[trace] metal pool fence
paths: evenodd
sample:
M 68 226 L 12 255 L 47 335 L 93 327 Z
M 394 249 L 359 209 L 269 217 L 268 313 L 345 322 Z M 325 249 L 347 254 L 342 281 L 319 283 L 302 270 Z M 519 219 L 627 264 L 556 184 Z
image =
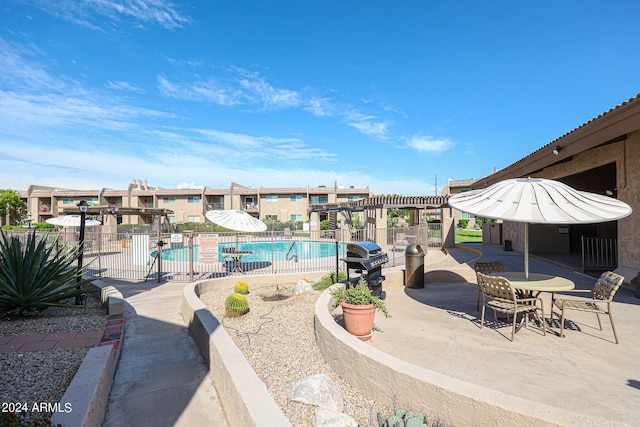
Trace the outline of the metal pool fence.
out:
M 259 233 L 197 233 L 191 232 L 166 234 L 150 233 L 117 233 L 103 232 L 109 228 L 95 227 L 86 229 L 83 262 L 86 268 L 85 274 L 94 277 L 105 277 L 118 279 L 164 281 L 168 280 L 189 282 L 213 277 L 310 272 L 325 272 L 329 274 L 344 270 L 347 265 L 340 259 L 346 257 L 346 244 L 351 241 L 371 240 L 376 242 L 389 256 L 389 266 L 404 266 L 406 247 L 411 244 L 421 244 L 425 251 L 441 247 L 440 224 L 435 223 L 405 228 L 365 230 L 354 230 L 350 235 L 342 230 L 309 232 L 293 231 L 270 231 Z M 60 250 L 78 242 L 79 234 L 76 229 L 64 229 L 59 232 L 37 232 L 37 236 Z M 9 232 L 5 233 L 26 240 L 27 232 Z

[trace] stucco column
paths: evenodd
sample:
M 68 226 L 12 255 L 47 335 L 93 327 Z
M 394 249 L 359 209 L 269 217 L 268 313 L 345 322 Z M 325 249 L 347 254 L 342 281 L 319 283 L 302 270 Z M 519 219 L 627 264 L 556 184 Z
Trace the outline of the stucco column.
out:
M 455 247 L 455 219 L 453 215 L 452 208 L 448 207 L 441 209 L 441 223 L 442 243 L 442 247 L 444 248 Z

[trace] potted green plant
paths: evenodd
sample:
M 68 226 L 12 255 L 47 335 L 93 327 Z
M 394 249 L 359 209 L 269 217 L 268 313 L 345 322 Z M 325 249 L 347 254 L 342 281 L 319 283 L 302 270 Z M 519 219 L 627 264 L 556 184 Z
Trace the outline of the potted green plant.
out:
M 374 296 L 365 279 L 361 279 L 355 286 L 351 285 L 346 285 L 343 287 L 339 287 L 331 291 L 331 295 L 334 299 L 333 310 L 339 306 L 342 307 L 345 326 L 347 331 L 364 341 L 370 339 L 374 321 L 376 309 L 382 311 L 386 317 L 390 317 L 389 313 L 383 300 L 376 296 Z

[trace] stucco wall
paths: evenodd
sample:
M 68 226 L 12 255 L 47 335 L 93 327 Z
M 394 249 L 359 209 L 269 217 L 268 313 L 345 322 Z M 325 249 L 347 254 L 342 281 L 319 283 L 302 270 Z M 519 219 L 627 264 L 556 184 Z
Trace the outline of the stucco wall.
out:
M 557 179 L 583 172 L 614 162 L 616 166 L 617 198 L 630 205 L 634 212 L 631 216 L 618 221 L 618 259 L 619 265 L 640 270 L 640 130 L 628 135 L 626 140 L 598 147 L 575 155 L 571 161 L 549 166 L 535 176 L 543 178 Z M 522 238 L 518 236 L 518 232 L 522 227 L 517 225 L 505 225 L 504 232 L 504 239 L 513 239 L 514 249 L 523 250 Z

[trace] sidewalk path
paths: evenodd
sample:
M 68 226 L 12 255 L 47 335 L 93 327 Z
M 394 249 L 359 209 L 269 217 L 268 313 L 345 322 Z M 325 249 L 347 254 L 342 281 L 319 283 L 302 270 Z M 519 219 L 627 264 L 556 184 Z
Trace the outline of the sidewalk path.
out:
M 142 283 L 103 279 L 107 283 L 117 288 L 125 299 L 125 330 L 123 346 L 108 404 L 103 426 L 109 427 L 153 425 L 160 426 L 217 426 L 224 427 L 228 424 L 207 367 L 183 322 L 180 312 L 184 283 Z

